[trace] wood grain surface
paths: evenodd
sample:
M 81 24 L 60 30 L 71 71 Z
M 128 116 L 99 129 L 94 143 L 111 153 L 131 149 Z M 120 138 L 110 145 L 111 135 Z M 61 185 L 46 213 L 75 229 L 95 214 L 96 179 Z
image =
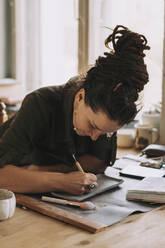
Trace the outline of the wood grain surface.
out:
M 99 223 L 89 219 L 70 212 L 59 208 L 53 205 L 43 202 L 39 200 L 23 194 L 16 194 L 16 201 L 21 205 L 26 207 L 43 214 L 59 220 L 65 222 L 83 229 L 90 232 L 95 233 L 103 230 L 106 226 L 105 224 Z
M 164 229 L 165 231 L 165 206 L 163 206 L 158 209 L 142 214 L 135 214 L 128 217 L 119 223 L 106 228 L 104 231 L 92 234 L 76 227 L 67 224 L 44 215 L 40 214 L 29 209 L 21 209 L 17 207 L 14 217 L 5 221 L 0 221 L 0 247 L 5 248 L 69 248 L 67 247 L 76 248 L 164 248 L 165 240 Z
M 22 209 L 17 207 L 15 214 L 12 218 L 0 222 L 0 247 L 3 248 L 69 248 L 67 247 L 76 248 L 165 248 L 165 205 L 146 213 L 131 215 L 120 222 L 104 229 L 104 231 L 92 234 L 84 230 L 57 220 L 36 212 L 29 209 Z

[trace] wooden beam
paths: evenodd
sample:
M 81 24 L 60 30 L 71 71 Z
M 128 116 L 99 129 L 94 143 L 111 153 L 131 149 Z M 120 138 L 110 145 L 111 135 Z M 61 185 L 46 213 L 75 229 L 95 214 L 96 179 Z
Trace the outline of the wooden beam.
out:
M 16 193 L 16 202 L 21 205 L 31 209 L 40 213 L 56 219 L 72 225 L 93 233 L 99 232 L 105 229 L 106 225 L 101 223 L 99 223 L 89 219 L 73 213 L 66 210 L 61 209 L 51 204 L 46 203 L 32 197 L 22 194 L 20 194 Z
M 89 16 L 88 18 L 89 12 L 89 0 L 85 0 L 81 1 L 81 0 L 79 2 L 79 16 L 78 20 L 79 20 L 78 28 L 79 32 L 78 39 L 78 72 L 80 73 L 86 71 L 88 64 L 88 28 L 88 22 Z
M 160 144 L 165 145 L 165 24 L 164 27 L 164 33 L 163 48 L 163 70 L 162 75 L 163 73 L 162 78 L 162 108 L 161 112 L 160 127 Z M 165 10 L 165 4 L 164 6 L 164 12 Z

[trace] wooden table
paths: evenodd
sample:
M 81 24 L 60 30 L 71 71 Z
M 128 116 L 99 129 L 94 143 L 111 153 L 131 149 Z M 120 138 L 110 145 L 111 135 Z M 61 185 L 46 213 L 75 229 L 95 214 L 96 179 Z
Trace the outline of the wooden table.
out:
M 3 248 L 69 248 L 67 247 L 76 248 L 80 247 L 89 248 L 154 248 L 165 248 L 165 206 L 163 206 L 147 213 L 139 214 L 135 214 L 128 217 L 119 223 L 118 223 L 106 228 L 104 231 L 94 234 L 85 231 L 43 215 L 28 209 L 21 209 L 17 207 L 14 217 L 5 221 L 0 222 L 0 247 Z M 126 153 L 122 150 L 120 150 L 118 156 Z

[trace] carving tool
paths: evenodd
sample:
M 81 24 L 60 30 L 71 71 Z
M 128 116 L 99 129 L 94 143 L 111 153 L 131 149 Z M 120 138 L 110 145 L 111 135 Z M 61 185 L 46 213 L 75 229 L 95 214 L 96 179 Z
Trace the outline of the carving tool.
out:
M 72 154 L 72 156 L 75 162 L 75 164 L 78 170 L 82 172 L 83 173 L 85 173 L 80 164 L 77 160 L 74 154 Z M 93 189 L 97 186 L 96 185 L 95 183 L 88 185 L 88 189 L 92 190 Z
M 94 204 L 93 203 L 89 201 L 83 202 L 78 202 L 70 201 L 62 199 L 52 197 L 42 196 L 41 200 L 42 199 L 44 201 L 55 203 L 61 204 L 64 205 L 68 205 L 75 206 L 79 207 L 84 210 L 94 210 L 96 208 Z

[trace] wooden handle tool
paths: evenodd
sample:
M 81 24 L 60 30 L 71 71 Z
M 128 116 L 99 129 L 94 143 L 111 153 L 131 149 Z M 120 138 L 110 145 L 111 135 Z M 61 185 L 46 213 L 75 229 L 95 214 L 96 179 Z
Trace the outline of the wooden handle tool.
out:
M 72 156 L 75 162 L 75 167 L 76 165 L 77 169 L 83 173 L 85 173 L 80 164 L 77 160 L 74 154 L 72 154 Z M 96 183 L 93 183 L 89 185 L 88 188 L 89 190 L 93 190 L 96 186 Z
M 44 201 L 55 203 L 56 203 L 64 205 L 68 205 L 75 206 L 79 207 L 84 210 L 92 210 L 96 208 L 94 204 L 93 203 L 89 201 L 83 202 L 78 202 L 70 201 L 62 199 L 52 197 L 42 196 L 42 198 L 40 198 Z
M 85 173 L 80 164 L 77 160 L 74 154 L 72 154 L 72 156 L 75 162 L 75 164 L 78 170 L 82 172 L 83 173 Z

